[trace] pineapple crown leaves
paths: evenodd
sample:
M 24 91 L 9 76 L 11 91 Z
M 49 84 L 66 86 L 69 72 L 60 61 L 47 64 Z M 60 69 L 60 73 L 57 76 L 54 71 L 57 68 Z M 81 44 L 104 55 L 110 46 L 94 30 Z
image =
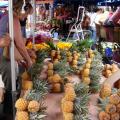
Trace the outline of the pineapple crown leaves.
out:
M 80 84 L 75 84 L 75 87 L 74 85 L 75 92 L 78 97 L 83 96 L 88 94 L 89 90 L 89 86 L 84 84 L 85 83 L 78 83 Z
M 57 50 L 58 49 L 57 46 L 52 42 L 54 41 L 47 41 L 46 43 L 50 48 L 52 50 Z
M 46 118 L 45 111 L 40 111 L 36 113 L 30 113 L 30 120 L 44 120 L 45 116 Z
M 67 63 L 67 61 L 68 60 L 64 59 L 63 60 L 55 64 L 54 65 L 54 71 L 57 73 L 62 77 L 63 77 L 70 73 L 71 71 L 72 73 L 72 70 Z
M 118 91 L 118 89 L 114 88 L 112 88 L 112 94 L 116 94 Z
M 47 57 L 48 59 L 49 53 L 49 51 L 47 50 L 41 50 L 37 51 L 36 55 L 37 53 L 37 63 L 43 63 L 43 62 Z
M 89 39 L 84 39 L 86 40 L 78 41 L 77 42 L 78 51 L 83 52 L 87 51 L 90 47 L 91 49 L 91 45 L 92 46 L 94 42 L 93 41 Z
M 48 84 L 46 80 L 41 80 L 38 78 L 34 80 L 33 83 L 33 89 L 34 89 L 42 93 L 43 94 L 47 94 L 49 90 L 49 88 Z
M 33 65 L 28 71 L 29 75 L 30 74 L 32 80 L 33 78 L 33 80 L 37 78 L 38 74 L 42 71 L 43 65 L 44 64 L 37 63 Z
M 23 97 L 27 100 L 30 101 L 34 100 L 39 101 L 43 100 L 43 99 L 45 95 L 45 94 L 36 90 L 29 90 L 25 96 Z
M 89 117 L 83 114 L 81 115 L 77 114 L 79 115 L 74 115 L 74 120 L 91 120 L 88 118 Z
M 105 111 L 106 106 L 109 102 L 109 97 L 108 97 L 104 99 L 99 98 L 98 101 L 98 106 L 102 109 L 100 110 Z
M 74 102 L 74 118 L 75 120 L 82 120 L 80 118 L 83 118 L 86 117 L 87 118 L 88 115 L 88 106 L 87 106 L 87 103 L 88 103 L 88 98 L 87 101 L 86 101 L 87 96 L 85 97 L 84 95 L 83 99 L 79 98 L 79 97 L 76 98 Z M 84 102 L 85 100 L 86 102 Z M 79 117 L 78 117 L 79 114 Z M 78 118 L 79 118 L 79 119 Z

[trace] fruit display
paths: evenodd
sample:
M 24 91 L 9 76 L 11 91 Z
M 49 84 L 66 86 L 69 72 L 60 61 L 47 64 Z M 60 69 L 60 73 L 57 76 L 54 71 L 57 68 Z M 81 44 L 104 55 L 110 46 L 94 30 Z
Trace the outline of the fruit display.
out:
M 101 110 L 99 114 L 99 120 L 104 120 L 106 118 L 108 120 L 119 120 L 120 118 L 119 112 L 120 110 L 120 106 L 119 108 L 120 102 L 119 89 L 111 90 L 111 92 L 112 93 L 107 92 L 107 88 L 106 89 L 106 97 L 105 95 L 103 100 L 102 98 L 100 101 L 99 107 L 100 105 Z M 109 87 L 108 85 L 103 86 L 106 87 L 108 86 Z M 108 93 L 110 94 L 108 95 L 107 93 Z
M 114 64 L 108 65 L 110 64 L 107 64 L 104 66 L 103 75 L 104 76 L 107 78 L 109 77 L 114 73 L 119 70 L 118 66 L 117 65 L 113 63 Z
M 22 89 L 26 91 L 24 95 L 16 101 L 15 107 L 17 111 L 16 114 L 16 120 L 42 120 L 47 119 L 49 120 L 49 116 L 51 116 L 50 119 L 55 118 L 55 120 L 59 120 L 55 116 L 59 116 L 61 119 L 60 120 L 88 120 L 90 116 L 89 110 L 90 104 L 90 98 L 92 95 L 94 96 L 99 94 L 100 100 L 99 102 L 102 103 L 97 107 L 101 110 L 97 116 L 99 120 L 120 120 L 120 90 L 113 90 L 109 83 L 104 83 L 106 84 L 101 83 L 102 73 L 104 73 L 105 77 L 109 77 L 111 73 L 111 75 L 119 69 L 115 64 L 109 65 L 103 65 L 102 61 L 102 57 L 100 53 L 96 50 L 92 50 L 90 45 L 88 45 L 86 41 L 75 43 L 59 42 L 54 44 L 52 41 L 47 41 L 46 43 L 36 44 L 29 43 L 26 48 L 34 48 L 36 51 L 36 57 L 34 57 L 35 61 L 34 65 L 27 71 L 24 72 L 21 77 L 22 79 Z M 49 100 L 55 103 L 53 106 L 49 102 Z M 60 96 L 55 101 L 51 99 L 58 97 L 56 96 Z M 49 103 L 46 107 L 46 100 Z M 55 110 L 58 106 L 60 108 Z

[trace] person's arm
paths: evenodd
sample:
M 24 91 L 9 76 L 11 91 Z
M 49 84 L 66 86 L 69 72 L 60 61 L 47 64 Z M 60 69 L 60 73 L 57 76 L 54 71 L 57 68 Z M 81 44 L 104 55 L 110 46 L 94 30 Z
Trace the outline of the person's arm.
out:
M 32 61 L 29 55 L 25 46 L 25 45 L 22 35 L 19 21 L 17 18 L 14 18 L 14 34 L 15 44 L 18 50 L 27 63 L 29 68 L 30 66 L 31 68 L 32 62 Z

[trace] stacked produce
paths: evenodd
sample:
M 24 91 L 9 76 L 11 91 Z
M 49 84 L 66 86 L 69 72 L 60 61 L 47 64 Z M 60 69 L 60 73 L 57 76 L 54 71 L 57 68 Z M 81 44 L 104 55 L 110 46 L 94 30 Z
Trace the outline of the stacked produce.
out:
M 62 100 L 62 104 L 61 102 L 62 106 L 61 104 L 63 113 L 64 120 L 73 120 L 74 118 L 74 112 L 73 114 L 74 106 L 74 101 L 76 97 L 76 94 L 75 93 L 73 84 L 69 83 L 68 82 L 65 86 L 65 94 L 63 99 Z
M 102 75 L 103 66 L 102 61 L 102 57 L 99 52 L 95 51 L 92 52 L 94 53 L 89 54 L 93 59 L 92 60 L 90 70 L 90 75 L 89 73 L 90 79 L 91 81 L 89 87 L 90 85 L 90 91 L 93 92 L 98 92 L 100 88 L 100 82 Z
M 112 65 L 107 64 L 104 66 L 103 75 L 104 76 L 107 78 L 109 77 L 114 73 L 119 70 L 118 66 L 116 64 L 112 64 Z
M 33 82 L 31 80 L 30 76 L 26 70 L 22 75 L 22 89 L 25 90 L 31 90 L 33 87 Z
M 16 120 L 29 120 L 42 119 L 46 116 L 44 111 L 44 107 L 42 103 L 43 102 L 43 98 L 47 92 L 48 90 L 47 83 L 45 81 L 37 80 L 35 81 L 34 81 L 33 85 L 33 89 L 30 90 L 26 92 L 25 96 L 23 98 L 19 98 L 16 102 L 15 106 L 17 110 L 16 115 Z
M 80 55 L 77 51 L 73 51 L 73 53 L 69 51 L 65 54 L 67 54 L 67 60 L 69 63 L 71 67 L 72 65 L 72 67 L 77 69 L 78 67 L 78 60 L 80 56 Z
M 90 58 L 88 58 L 87 61 L 84 66 L 81 72 L 82 80 L 82 82 L 86 84 L 87 85 L 89 85 L 91 81 L 90 78 L 90 71 L 92 59 Z
M 103 99 L 105 100 L 101 100 L 101 105 L 100 103 L 101 111 L 99 114 L 99 120 L 106 120 L 104 119 L 109 120 L 119 120 L 120 118 L 120 90 L 115 90 L 117 91 L 112 92 L 110 96 L 106 98 Z
M 62 86 L 62 79 L 60 75 L 56 73 L 55 74 L 54 67 L 54 66 L 52 62 L 49 62 L 47 66 L 48 66 L 47 74 L 48 76 L 48 81 L 51 85 L 52 89 L 52 92 L 57 93 L 64 91 L 62 89 L 63 84 Z
M 60 50 L 51 50 L 50 55 L 52 60 L 55 65 L 56 62 L 57 64 L 60 59 L 61 59 Z

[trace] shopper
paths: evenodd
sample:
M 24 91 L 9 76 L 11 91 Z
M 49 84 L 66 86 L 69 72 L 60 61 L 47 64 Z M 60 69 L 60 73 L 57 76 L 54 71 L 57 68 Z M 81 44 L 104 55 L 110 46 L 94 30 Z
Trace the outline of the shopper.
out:
M 26 64 L 29 69 L 32 65 L 33 64 L 31 59 L 29 55 L 25 46 L 21 31 L 20 22 L 19 23 L 19 18 L 21 15 L 21 10 L 23 5 L 23 1 L 19 0 L 14 0 L 13 3 L 13 14 L 14 26 L 13 24 L 14 28 L 14 34 L 15 50 L 15 59 L 17 63 L 18 61 L 18 63 L 22 61 L 24 61 Z M 11 68 L 9 56 L 9 50 L 7 53 L 6 56 L 2 57 L 2 60 L 0 64 L 0 74 L 2 74 L 2 78 L 4 83 L 5 88 L 4 103 L 4 112 L 6 115 L 7 116 L 12 115 L 12 109 L 13 107 L 12 102 L 11 85 L 12 87 L 11 82 Z M 8 14 L 4 16 L 3 16 L 0 21 L 0 40 L 3 39 L 5 34 L 8 33 Z M 7 47 L 8 50 L 10 49 Z M 5 38 L 4 40 L 6 40 Z M 8 119 L 10 120 L 10 118 Z
M 28 2 L 24 8 L 25 12 L 25 13 L 22 14 L 20 18 L 20 22 L 22 34 L 25 39 L 26 37 L 26 30 L 27 18 L 29 14 L 30 16 L 33 12 L 33 8 L 31 4 L 29 3 Z
M 98 24 L 99 19 L 99 15 L 103 12 L 101 8 L 96 8 L 98 9 L 94 9 L 92 13 L 90 15 L 91 22 L 90 27 L 90 29 L 92 33 L 92 38 L 94 41 L 95 44 L 97 40 L 98 42 L 99 37 L 98 39 L 99 35 L 99 22 Z

